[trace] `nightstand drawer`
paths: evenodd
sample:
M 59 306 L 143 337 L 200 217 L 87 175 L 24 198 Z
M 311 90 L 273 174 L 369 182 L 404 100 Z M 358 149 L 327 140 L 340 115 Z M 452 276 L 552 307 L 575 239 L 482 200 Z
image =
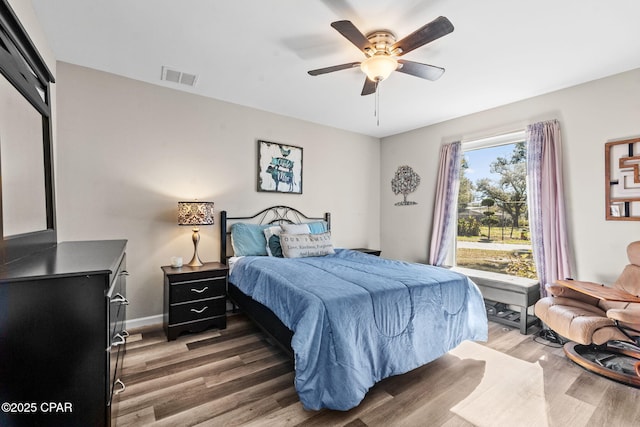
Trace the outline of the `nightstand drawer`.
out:
M 171 324 L 178 324 L 188 322 L 219 316 L 224 316 L 226 313 L 226 298 L 223 296 L 218 298 L 199 300 L 192 302 L 172 305 L 170 308 L 170 314 Z
M 170 285 L 170 299 L 172 304 L 191 301 L 223 296 L 226 295 L 226 275 L 217 278 L 175 282 Z

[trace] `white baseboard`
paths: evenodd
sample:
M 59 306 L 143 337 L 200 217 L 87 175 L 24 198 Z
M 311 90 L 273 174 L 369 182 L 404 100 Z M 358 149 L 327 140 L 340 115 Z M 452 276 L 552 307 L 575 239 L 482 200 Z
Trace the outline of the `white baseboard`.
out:
M 126 329 L 131 330 L 147 326 L 154 325 L 158 324 L 158 325 L 162 324 L 163 320 L 163 314 L 158 315 L 145 317 L 133 319 L 126 320 Z

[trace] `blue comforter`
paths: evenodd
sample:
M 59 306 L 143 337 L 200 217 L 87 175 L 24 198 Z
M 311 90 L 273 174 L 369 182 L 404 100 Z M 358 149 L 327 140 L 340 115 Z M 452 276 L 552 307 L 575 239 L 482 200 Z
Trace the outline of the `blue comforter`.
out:
M 316 410 L 326 408 L 347 410 L 358 405 L 372 385 L 384 378 L 410 371 L 443 355 L 464 340 L 487 340 L 487 320 L 482 297 L 476 285 L 463 275 L 438 267 L 389 260 L 349 250 L 336 250 L 335 255 L 292 259 L 269 257 L 245 257 L 236 261 L 229 280 L 246 294 L 271 309 L 293 333 L 292 345 L 295 355 L 295 386 L 304 408 Z

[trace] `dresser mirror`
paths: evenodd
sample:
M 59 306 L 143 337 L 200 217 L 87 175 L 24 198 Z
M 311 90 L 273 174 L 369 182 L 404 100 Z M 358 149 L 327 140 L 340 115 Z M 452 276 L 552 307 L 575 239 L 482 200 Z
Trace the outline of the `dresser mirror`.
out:
M 0 0 L 0 205 L 0 260 L 2 265 L 12 260 L 56 243 L 54 191 L 53 183 L 51 113 L 49 91 L 54 78 L 12 9 L 6 0 Z
M 2 227 L 3 237 L 8 237 L 45 230 L 47 226 L 42 125 L 42 117 L 6 79 L 0 77 L 0 122 L 2 126 L 0 130 L 0 170 L 2 174 Z

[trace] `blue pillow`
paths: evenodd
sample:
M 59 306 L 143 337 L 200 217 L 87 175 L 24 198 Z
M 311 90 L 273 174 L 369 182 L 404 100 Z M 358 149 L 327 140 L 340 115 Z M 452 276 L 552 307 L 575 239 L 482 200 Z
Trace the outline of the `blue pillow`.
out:
M 310 222 L 306 224 L 308 225 L 311 234 L 320 234 L 324 233 L 328 231 L 327 224 L 325 221 L 319 221 L 315 222 Z
M 234 223 L 231 227 L 231 241 L 235 256 L 267 256 L 266 246 L 267 244 L 264 234 L 264 229 L 271 225 L 261 225 L 242 223 Z

